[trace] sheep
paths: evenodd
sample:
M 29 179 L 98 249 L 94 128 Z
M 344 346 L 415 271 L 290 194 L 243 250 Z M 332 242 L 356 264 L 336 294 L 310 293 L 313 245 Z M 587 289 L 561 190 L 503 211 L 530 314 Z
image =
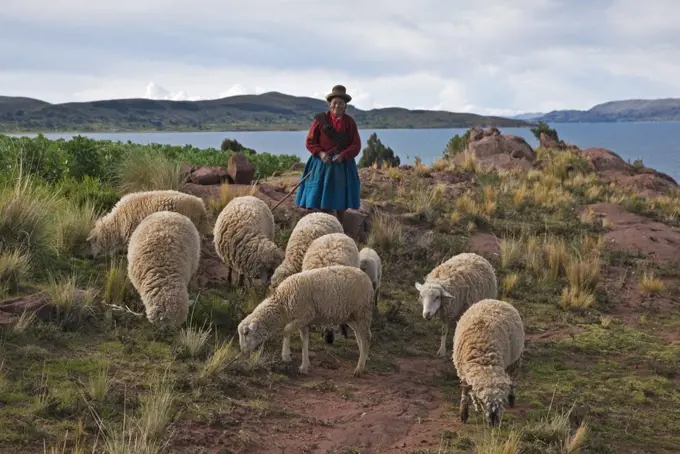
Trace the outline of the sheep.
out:
M 232 284 L 237 284 L 241 277 L 245 278 L 246 286 L 255 283 L 266 287 L 269 283 L 273 272 L 283 260 L 284 256 L 283 251 L 274 243 L 275 225 L 273 214 L 265 202 L 254 196 L 247 195 L 234 198 L 223 208 L 216 220 L 213 233 L 214 237 L 213 242 L 217 254 L 229 269 Z
M 206 209 L 202 199 L 192 195 L 173 190 L 155 190 L 153 191 L 143 191 L 127 194 L 120 199 L 108 214 L 96 220 L 94 227 L 89 233 L 86 240 L 89 244 L 91 257 L 95 258 L 103 253 L 112 256 L 125 248 L 132 233 L 142 220 L 152 213 L 160 211 L 170 211 L 177 212 L 186 216 L 194 223 L 201 235 L 207 235 L 211 232 Z
M 372 334 L 370 329 L 373 315 L 372 304 L 372 285 L 368 276 L 357 267 L 334 265 L 326 267 L 304 271 L 291 275 L 282 282 L 246 317 L 238 325 L 240 348 L 243 353 L 250 353 L 261 345 L 274 331 L 283 327 L 282 360 L 291 363 L 290 336 L 295 329 L 299 330 L 302 343 L 302 361 L 299 371 L 303 374 L 309 373 L 309 329 L 311 324 L 322 323 L 333 325 L 347 323 L 355 333 L 359 350 L 359 361 L 353 373 L 354 378 L 363 374 L 368 356 Z
M 270 287 L 274 288 L 280 284 L 283 280 L 291 275 L 301 271 L 303 258 L 312 241 L 326 234 L 333 233 L 345 233 L 341 224 L 335 216 L 321 212 L 315 212 L 303 216 L 297 223 L 290 236 L 285 252 L 285 257 L 283 261 L 275 271 L 272 277 Z
M 131 234 L 127 255 L 128 261 L 127 271 L 130 281 L 140 295 L 145 308 L 147 319 L 155 326 L 178 326 L 186 321 L 188 313 L 188 285 L 198 268 L 200 257 L 200 237 L 197 229 L 188 217 L 176 212 L 162 211 L 148 215 Z
M 359 254 L 357 246 L 354 240 L 350 237 L 343 233 L 331 233 L 319 237 L 312 241 L 303 258 L 302 265 L 302 271 L 334 265 L 344 265 L 348 266 L 359 267 Z M 322 330 L 322 336 L 327 344 L 333 344 L 335 336 L 334 327 L 324 327 Z M 340 326 L 342 335 L 347 339 L 349 328 L 345 323 Z
M 415 286 L 419 293 L 419 299 L 423 307 L 423 316 L 426 320 L 430 320 L 438 313 L 442 322 L 440 347 L 436 355 L 443 357 L 447 356 L 446 341 L 450 329 L 455 328 L 456 322 L 467 308 L 474 303 L 485 298 L 497 298 L 497 279 L 492 265 L 482 256 L 472 253 L 462 253 L 452 257 L 432 270 L 426 277 L 424 285 L 416 282 Z
M 506 399 L 511 409 L 515 404 L 515 382 L 522 362 L 525 340 L 523 321 L 517 309 L 510 303 L 494 299 L 483 299 L 470 307 L 459 320 L 454 335 L 452 360 L 460 378 L 461 393 L 460 416 L 462 422 L 466 424 L 468 417 L 469 400 L 472 400 L 475 410 L 484 412 L 487 422 L 491 425 L 499 425 Z
M 382 276 L 382 266 L 380 257 L 374 249 L 368 247 L 364 247 L 359 252 L 360 267 L 369 277 L 373 283 L 374 293 L 374 306 L 377 307 Z

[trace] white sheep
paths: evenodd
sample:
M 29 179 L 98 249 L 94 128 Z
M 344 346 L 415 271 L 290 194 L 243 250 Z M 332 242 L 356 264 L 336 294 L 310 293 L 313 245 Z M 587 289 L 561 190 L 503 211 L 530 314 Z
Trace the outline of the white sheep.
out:
M 302 264 L 304 256 L 312 241 L 326 234 L 333 233 L 344 233 L 344 229 L 336 217 L 327 213 L 319 212 L 314 212 L 304 216 L 299 220 L 291 233 L 286 247 L 284 260 L 275 271 L 270 284 L 272 288 L 276 287 L 286 278 L 302 270 Z
M 142 220 L 152 213 L 162 211 L 171 211 L 185 215 L 194 223 L 200 234 L 207 235 L 211 232 L 206 209 L 202 199 L 192 195 L 173 190 L 155 190 L 153 191 L 144 191 L 127 194 L 120 199 L 108 214 L 96 220 L 94 227 L 89 233 L 87 238 L 93 259 L 102 254 L 114 255 L 119 251 L 124 250 L 132 233 Z
M 374 306 L 377 307 L 382 277 L 382 266 L 380 257 L 376 251 L 369 247 L 364 247 L 359 252 L 360 267 L 369 277 L 373 283 L 374 293 Z
M 359 255 L 358 248 L 354 240 L 350 237 L 343 233 L 331 233 L 321 236 L 313 240 L 303 257 L 302 266 L 302 271 L 334 265 L 344 265 L 348 266 L 359 267 Z M 322 330 L 322 336 L 327 344 L 333 344 L 335 338 L 334 327 L 324 327 Z M 340 328 L 342 335 L 348 339 L 349 328 L 346 324 L 341 324 Z
M 462 253 L 452 257 L 432 270 L 426 277 L 424 285 L 416 282 L 415 286 L 419 293 L 419 299 L 423 307 L 423 316 L 426 320 L 430 320 L 438 313 L 442 323 L 440 347 L 436 355 L 443 357 L 447 356 L 446 341 L 449 330 L 454 328 L 457 321 L 466 309 L 476 302 L 486 298 L 497 298 L 497 279 L 492 265 L 482 256 L 472 253 Z
M 292 361 L 290 349 L 290 336 L 295 330 L 299 330 L 302 342 L 302 361 L 299 371 L 304 374 L 308 373 L 310 365 L 309 358 L 309 329 L 312 324 L 323 323 L 331 325 L 348 324 L 354 332 L 359 349 L 359 360 L 353 374 L 356 378 L 363 373 L 368 356 L 372 335 L 370 330 L 373 315 L 372 298 L 372 284 L 366 274 L 356 267 L 336 265 L 327 267 L 303 271 L 287 278 L 241 322 L 238 327 L 239 341 L 242 352 L 247 353 L 256 349 L 276 330 L 283 328 L 282 358 L 284 362 Z
M 467 423 L 469 411 L 469 401 L 472 400 L 475 410 L 484 412 L 487 422 L 491 425 L 499 424 L 507 397 L 510 408 L 515 406 L 515 380 L 521 365 L 521 358 L 524 350 L 525 334 L 522 319 L 516 308 L 510 303 L 493 299 L 484 299 L 472 305 L 463 315 L 458 322 L 454 335 L 452 359 L 460 380 L 461 392 L 460 415 L 462 423 Z
M 273 214 L 265 202 L 254 196 L 247 195 L 234 198 L 223 208 L 216 220 L 213 233 L 215 250 L 220 258 L 228 267 L 232 283 L 238 283 L 241 277 L 245 278 L 246 285 L 256 283 L 260 285 L 267 286 L 275 269 L 283 261 L 284 253 L 274 242 L 275 224 Z
M 148 215 L 131 234 L 127 255 L 128 261 L 127 271 L 130 281 L 141 297 L 149 321 L 155 326 L 178 326 L 186 321 L 188 312 L 188 285 L 198 268 L 200 257 L 200 236 L 195 226 L 188 217 L 178 213 L 169 211 L 161 211 Z

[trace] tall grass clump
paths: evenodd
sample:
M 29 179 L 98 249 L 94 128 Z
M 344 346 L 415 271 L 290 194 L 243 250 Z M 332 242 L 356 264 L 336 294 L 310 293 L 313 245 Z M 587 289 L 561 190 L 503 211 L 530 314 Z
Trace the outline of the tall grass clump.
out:
M 55 253 L 55 209 L 59 198 L 55 193 L 31 176 L 23 175 L 19 172 L 17 176 L 5 180 L 0 186 L 0 251 L 23 250 L 32 258 L 32 263 L 37 266 L 45 265 L 47 261 Z
M 181 164 L 168 158 L 159 152 L 155 152 L 140 148 L 139 152 L 128 153 L 118 166 L 116 177 L 118 191 L 122 194 L 140 191 L 161 190 L 180 190 L 184 184 L 181 171 Z
M 59 215 L 56 224 L 56 247 L 59 252 L 63 254 L 70 254 L 78 250 L 83 250 L 86 246 L 86 239 L 90 230 L 92 229 L 99 214 L 90 200 L 85 201 L 81 204 L 71 200 L 64 200 L 60 205 Z

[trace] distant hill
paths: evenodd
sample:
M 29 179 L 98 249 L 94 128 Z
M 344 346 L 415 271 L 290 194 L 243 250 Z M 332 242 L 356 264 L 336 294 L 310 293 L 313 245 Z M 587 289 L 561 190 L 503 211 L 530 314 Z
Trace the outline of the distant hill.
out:
M 635 99 L 608 102 L 596 105 L 588 110 L 556 110 L 534 119 L 552 123 L 567 123 L 586 122 L 590 123 L 601 122 L 622 122 L 645 121 L 680 121 L 680 99 L 675 98 L 649 100 Z
M 327 110 L 327 104 L 322 100 L 305 97 L 298 97 L 276 92 L 270 92 L 258 95 L 243 95 L 203 101 L 176 101 L 141 99 L 120 99 L 73 103 L 52 104 L 29 98 L 0 97 L 0 132 L 104 132 L 127 131 L 219 131 L 252 130 L 303 130 L 308 128 L 315 113 Z M 475 126 L 521 127 L 531 125 L 525 121 L 499 117 L 442 111 L 412 110 L 401 108 L 387 108 L 364 111 L 350 105 L 347 112 L 355 118 L 360 128 L 378 129 L 397 128 L 465 128 Z
M 526 120 L 532 120 L 543 116 L 546 114 L 543 112 L 536 112 L 532 113 L 525 113 L 511 116 L 507 117 L 513 119 Z

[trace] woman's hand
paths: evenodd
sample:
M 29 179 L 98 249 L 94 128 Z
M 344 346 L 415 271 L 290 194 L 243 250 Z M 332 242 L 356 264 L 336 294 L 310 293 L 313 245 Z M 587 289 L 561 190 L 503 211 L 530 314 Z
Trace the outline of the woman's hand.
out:
M 336 163 L 340 163 L 343 162 L 343 156 L 339 154 L 337 154 L 332 158 L 332 162 Z
M 327 153 L 323 151 L 322 151 L 320 152 L 319 153 L 319 158 L 325 163 L 329 163 L 330 161 L 330 160 Z

